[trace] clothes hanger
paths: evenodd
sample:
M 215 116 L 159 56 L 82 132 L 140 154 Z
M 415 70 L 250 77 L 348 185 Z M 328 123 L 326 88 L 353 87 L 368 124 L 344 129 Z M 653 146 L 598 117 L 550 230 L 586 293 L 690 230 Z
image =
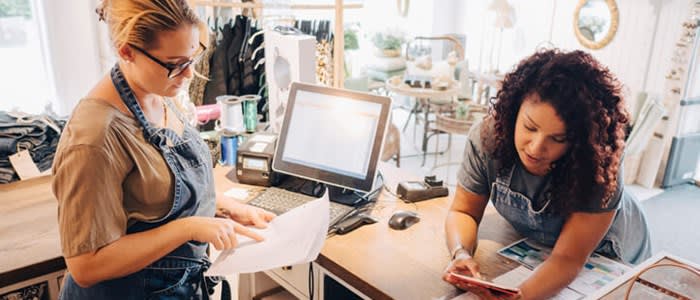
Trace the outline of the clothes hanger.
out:
M 264 83 L 263 86 L 261 86 L 257 94 L 258 95 L 262 97 L 262 95 L 267 87 L 267 83 Z
M 267 86 L 267 83 L 265 79 L 266 75 L 266 73 L 264 72 L 262 72 L 259 78 L 258 85 L 259 87 L 260 85 L 260 90 L 259 89 L 258 94 L 260 94 L 260 91 L 262 88 Z
M 264 41 L 261 45 L 254 50 L 251 56 L 251 59 L 255 59 L 256 55 L 261 51 L 259 50 L 263 50 L 264 48 Z
M 255 64 L 253 69 L 256 70 L 257 70 L 259 66 L 264 64 L 265 62 L 265 58 L 262 58 L 255 63 L 257 64 Z
M 252 45 L 256 37 L 264 33 L 267 30 L 262 29 L 260 30 L 259 30 L 253 34 L 252 34 L 248 40 L 248 44 Z
M 241 16 L 246 19 L 244 19 L 244 36 L 242 40 L 241 51 L 240 49 L 239 56 L 239 62 L 243 62 L 245 58 L 246 54 L 248 50 L 248 45 L 247 41 L 249 37 L 251 34 L 251 25 L 250 18 L 249 18 L 245 16 Z

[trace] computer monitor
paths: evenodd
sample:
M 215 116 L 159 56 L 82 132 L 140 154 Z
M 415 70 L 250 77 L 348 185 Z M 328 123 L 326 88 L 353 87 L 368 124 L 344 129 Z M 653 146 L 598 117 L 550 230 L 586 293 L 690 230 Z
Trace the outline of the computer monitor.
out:
M 278 140 L 272 169 L 278 172 L 328 184 L 328 185 L 358 191 L 369 192 L 373 186 L 378 161 L 387 129 L 391 102 L 392 98 L 347 90 L 294 82 L 291 87 L 287 107 Z

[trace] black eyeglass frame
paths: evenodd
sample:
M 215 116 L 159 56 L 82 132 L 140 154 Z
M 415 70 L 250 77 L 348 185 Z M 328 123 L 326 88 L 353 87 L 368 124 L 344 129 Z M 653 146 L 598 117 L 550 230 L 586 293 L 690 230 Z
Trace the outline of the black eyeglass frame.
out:
M 202 50 L 201 52 L 197 54 L 191 59 L 181 64 L 177 64 L 167 63 L 163 62 L 143 49 L 137 46 L 129 44 L 129 45 L 143 54 L 147 57 L 161 66 L 168 70 L 167 78 L 171 79 L 181 74 L 185 70 L 193 63 L 199 60 L 203 56 L 207 49 L 207 48 L 204 44 L 200 42 L 199 44 Z M 180 70 L 174 73 L 172 72 L 176 70 Z

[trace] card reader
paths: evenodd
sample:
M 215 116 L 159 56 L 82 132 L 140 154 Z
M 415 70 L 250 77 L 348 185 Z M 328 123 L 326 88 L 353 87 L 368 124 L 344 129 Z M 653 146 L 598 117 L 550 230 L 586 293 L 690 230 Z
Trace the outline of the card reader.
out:
M 400 182 L 397 188 L 397 196 L 405 202 L 415 202 L 440 197 L 447 196 L 449 193 L 448 188 L 443 186 L 443 182 L 436 180 L 435 176 L 426 176 L 423 182 L 417 181 L 404 181 Z

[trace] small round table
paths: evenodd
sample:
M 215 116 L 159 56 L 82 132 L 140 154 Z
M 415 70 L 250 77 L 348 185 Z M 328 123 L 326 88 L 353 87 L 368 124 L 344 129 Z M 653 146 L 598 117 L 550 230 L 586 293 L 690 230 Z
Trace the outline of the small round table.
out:
M 426 160 L 429 128 L 428 119 L 431 109 L 439 112 L 443 106 L 449 106 L 454 102 L 454 98 L 458 95 L 460 86 L 459 81 L 451 80 L 447 88 L 443 89 L 424 88 L 412 87 L 403 82 L 403 76 L 396 76 L 389 78 L 386 82 L 386 88 L 390 91 L 402 95 L 416 98 L 416 102 L 411 112 L 414 116 L 422 108 L 424 112 L 424 128 L 423 137 L 421 145 L 421 151 L 423 156 L 423 160 L 421 166 L 424 166 Z M 403 128 L 405 130 L 410 120 L 410 114 Z M 442 99 L 450 99 L 448 100 L 440 100 Z

